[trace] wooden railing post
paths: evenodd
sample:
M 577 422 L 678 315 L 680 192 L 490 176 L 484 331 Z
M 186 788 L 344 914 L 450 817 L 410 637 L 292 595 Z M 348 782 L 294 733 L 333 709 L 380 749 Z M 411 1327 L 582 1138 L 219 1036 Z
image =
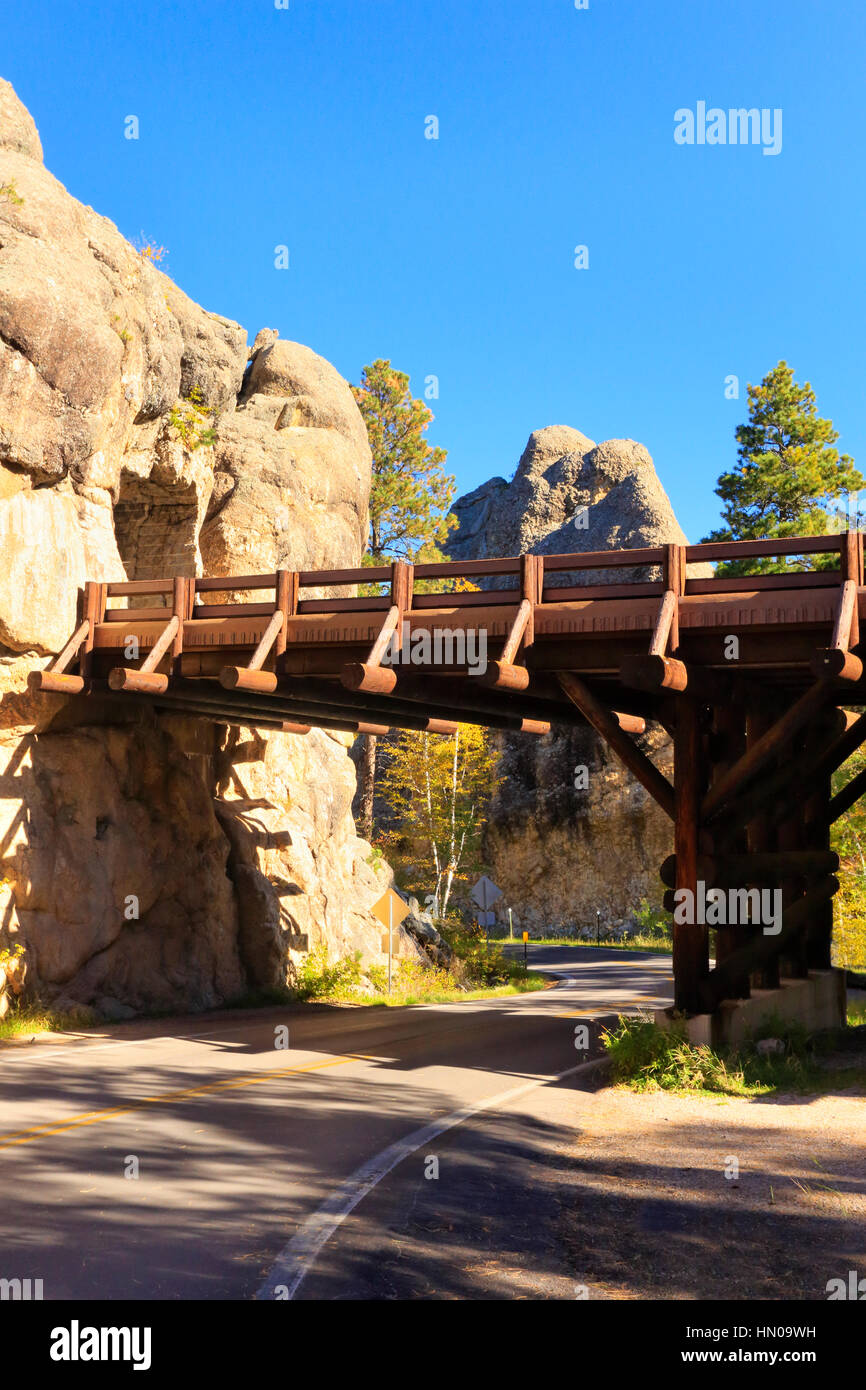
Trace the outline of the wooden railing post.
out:
M 87 581 L 85 585 L 84 616 L 89 625 L 88 633 L 81 650 L 79 672 L 85 683 L 91 681 L 93 661 L 92 655 L 94 647 L 96 626 L 103 621 L 107 598 L 107 585 L 96 581 Z

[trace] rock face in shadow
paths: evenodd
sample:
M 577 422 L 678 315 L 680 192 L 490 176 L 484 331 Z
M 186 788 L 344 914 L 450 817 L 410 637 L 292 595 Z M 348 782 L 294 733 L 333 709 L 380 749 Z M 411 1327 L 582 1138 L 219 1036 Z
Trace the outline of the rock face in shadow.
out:
M 85 581 L 211 575 L 357 565 L 365 532 L 371 463 L 365 428 L 346 381 L 313 350 L 264 330 L 249 349 L 243 327 L 199 307 L 106 219 L 76 201 L 44 167 L 37 128 L 8 83 L 0 82 L 0 689 L 0 840 L 2 847 L 0 949 L 24 943 L 28 987 L 48 1002 L 91 1005 L 102 1011 L 205 1008 L 256 988 L 286 984 L 311 945 L 380 959 L 381 929 L 369 909 L 391 879 L 387 869 L 369 867 L 369 846 L 356 836 L 350 808 L 355 779 L 345 737 L 314 731 L 308 736 L 261 734 L 89 700 L 32 695 L 25 684 L 28 671 L 57 654 L 75 627 L 79 592 Z
M 512 906 L 516 923 L 531 930 L 594 926 L 598 910 L 605 926 L 628 920 L 643 896 L 658 896 L 658 866 L 672 849 L 672 823 L 590 728 L 554 732 L 542 738 L 523 735 L 497 735 L 505 776 L 492 807 L 486 838 L 491 876 L 504 891 L 503 906 Z M 455 502 L 453 511 L 459 523 L 448 544 L 454 559 L 486 558 L 531 552 L 546 555 L 686 542 L 646 448 L 633 440 L 609 440 L 597 445 L 575 428 L 552 425 L 532 433 L 511 482 L 495 477 Z M 672 774 L 672 747 L 665 732 L 652 728 L 639 742 L 666 775 Z M 550 585 L 610 582 L 612 572 L 587 571 L 574 575 L 550 575 Z M 617 572 L 621 581 L 657 577 L 646 568 Z M 710 573 L 710 566 L 691 566 L 690 574 Z

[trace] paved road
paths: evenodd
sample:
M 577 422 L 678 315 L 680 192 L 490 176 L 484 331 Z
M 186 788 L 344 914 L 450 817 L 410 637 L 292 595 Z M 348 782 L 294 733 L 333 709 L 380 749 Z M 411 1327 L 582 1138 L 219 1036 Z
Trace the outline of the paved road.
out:
M 671 997 L 670 958 L 600 949 L 531 947 L 530 964 L 550 974 L 555 987 L 535 994 L 490 1001 L 391 1010 L 305 1007 L 129 1024 L 65 1044 L 43 1043 L 0 1050 L 4 1083 L 0 1100 L 0 1181 L 7 1196 L 0 1221 L 0 1278 L 42 1278 L 45 1298 L 300 1298 L 520 1296 L 514 1269 L 460 1268 L 441 1233 L 468 1228 L 473 1257 L 489 1252 L 491 1268 L 518 1236 L 536 1279 L 528 1293 L 569 1296 L 564 1276 L 541 1270 L 551 1234 L 544 1225 L 556 1183 L 550 1153 L 562 1152 L 575 1123 L 575 1103 L 592 1078 L 573 1069 L 598 1053 L 599 1022 L 619 1010 L 665 1003 Z M 574 1030 L 585 1020 L 590 1031 L 588 1051 L 576 1051 Z M 288 1050 L 274 1046 L 281 1027 L 289 1027 Z

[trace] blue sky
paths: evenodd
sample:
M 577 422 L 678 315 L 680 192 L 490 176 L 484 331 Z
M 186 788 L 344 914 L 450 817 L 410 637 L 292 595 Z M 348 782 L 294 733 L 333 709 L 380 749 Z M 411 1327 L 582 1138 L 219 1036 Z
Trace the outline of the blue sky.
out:
M 843 0 L 593 0 L 581 11 L 569 0 L 290 0 L 285 10 L 268 0 L 130 4 L 55 2 L 5 8 L 0 67 L 38 121 L 48 166 L 73 194 L 110 218 L 131 238 L 143 232 L 170 251 L 165 268 L 193 299 L 255 331 L 266 325 L 317 349 L 354 381 L 365 363 L 380 355 L 411 374 L 416 395 L 430 374 L 440 378 L 431 441 L 445 446 L 461 492 L 497 473 L 510 477 L 530 430 L 554 423 L 574 425 L 595 439 L 631 437 L 646 443 L 691 540 L 716 523 L 715 479 L 735 456 L 734 428 L 746 414 L 745 388 L 783 357 L 814 385 L 821 412 L 834 418 L 842 446 L 866 470 L 863 89 L 866 6 Z M 674 112 L 703 100 L 716 107 L 782 108 L 782 150 L 773 157 L 757 146 L 679 146 L 674 141 Z M 139 117 L 139 140 L 124 139 L 125 117 Z M 740 400 L 725 399 L 725 377 L 740 379 Z M 574 269 L 576 245 L 589 247 L 589 268 Z M 439 118 L 439 140 L 424 139 L 428 115 Z M 279 245 L 289 247 L 289 270 L 273 266 Z

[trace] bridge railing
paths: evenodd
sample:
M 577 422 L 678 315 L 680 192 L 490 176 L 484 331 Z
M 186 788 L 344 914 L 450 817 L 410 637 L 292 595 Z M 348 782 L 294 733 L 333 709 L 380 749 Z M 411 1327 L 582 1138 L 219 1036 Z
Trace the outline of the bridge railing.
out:
M 672 549 L 680 552 L 684 573 L 680 590 L 685 596 L 781 589 L 831 587 L 841 583 L 845 533 L 769 540 L 753 540 L 535 556 L 539 578 L 539 596 L 541 603 L 651 597 L 661 595 L 670 581 L 667 573 Z M 523 556 L 464 561 L 437 561 L 410 565 L 412 610 L 519 604 Z M 360 611 L 387 611 L 392 601 L 388 588 L 394 579 L 394 566 L 389 565 L 300 571 L 297 576 L 298 598 L 294 611 L 297 615 Z M 267 574 L 195 578 L 189 581 L 195 601 L 188 617 L 195 619 L 272 615 L 279 575 L 273 572 Z M 160 621 L 172 605 L 173 579 L 135 580 L 108 583 L 104 588 L 108 604 L 102 620 L 111 623 L 128 621 L 132 613 L 138 622 Z M 832 555 L 840 556 L 839 567 L 742 576 L 689 577 L 684 567 L 706 562 Z M 569 584 L 566 578 L 590 571 L 606 573 L 627 570 L 656 569 L 659 578 L 616 580 Z M 304 596 L 304 590 L 376 584 L 386 592 L 330 597 Z M 429 590 L 434 582 L 504 580 L 504 585 L 463 591 Z M 222 595 L 263 593 L 262 602 L 225 601 Z M 133 607 L 112 607 L 112 600 L 125 597 L 133 601 Z M 424 581 L 424 591 L 416 591 L 417 581 Z M 140 603 L 149 597 L 156 601 L 151 606 Z

